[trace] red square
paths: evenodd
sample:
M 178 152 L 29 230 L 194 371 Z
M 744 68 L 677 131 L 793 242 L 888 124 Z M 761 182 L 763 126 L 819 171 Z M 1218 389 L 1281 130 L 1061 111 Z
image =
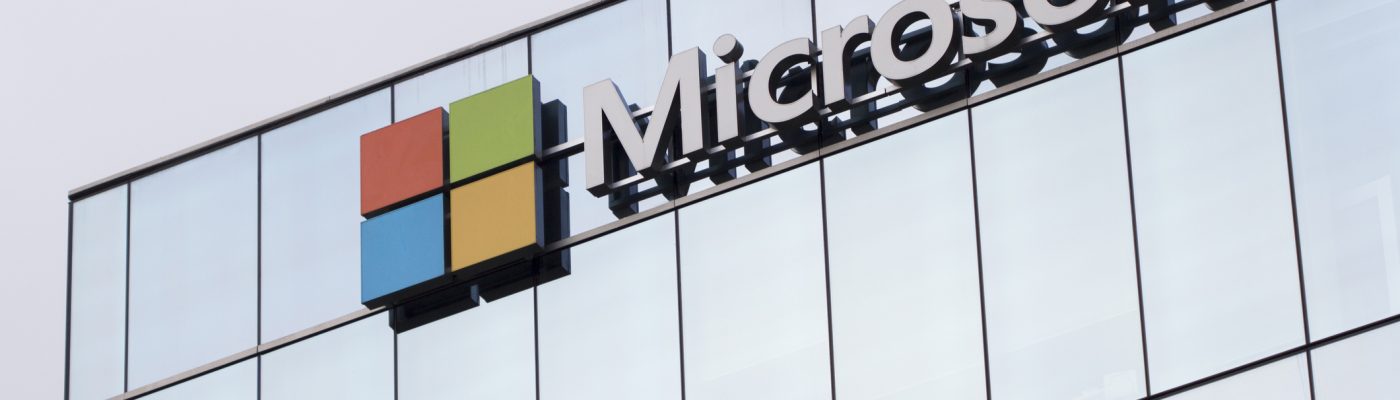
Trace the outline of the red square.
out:
M 440 107 L 363 135 L 360 142 L 361 214 L 366 215 L 442 187 L 444 182 L 443 146 L 447 120 L 446 114 Z

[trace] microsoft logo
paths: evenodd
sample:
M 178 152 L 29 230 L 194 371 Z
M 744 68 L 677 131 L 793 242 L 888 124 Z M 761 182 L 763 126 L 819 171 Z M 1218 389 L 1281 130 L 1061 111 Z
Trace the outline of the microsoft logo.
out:
M 527 259 L 539 251 L 544 243 L 544 204 L 541 170 L 538 164 L 541 124 L 538 82 L 530 75 L 451 103 L 446 111 L 439 107 L 361 136 L 361 214 L 368 218 L 361 225 L 361 302 L 371 305 L 392 301 L 395 294 L 448 273 L 471 277 L 496 267 Z

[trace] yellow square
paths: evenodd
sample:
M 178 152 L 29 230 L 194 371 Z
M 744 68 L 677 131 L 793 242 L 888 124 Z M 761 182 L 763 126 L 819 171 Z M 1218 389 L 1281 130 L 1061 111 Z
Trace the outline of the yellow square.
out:
M 539 248 L 542 244 L 540 224 L 540 182 L 536 164 L 529 162 L 450 190 L 450 233 L 452 270 L 456 271 L 488 261 L 495 261 L 503 256 L 523 255 Z

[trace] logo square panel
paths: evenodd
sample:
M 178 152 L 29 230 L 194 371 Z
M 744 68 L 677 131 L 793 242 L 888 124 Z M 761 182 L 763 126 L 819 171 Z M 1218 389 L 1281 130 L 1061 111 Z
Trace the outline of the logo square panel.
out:
M 444 274 L 445 270 L 444 205 L 444 195 L 438 194 L 361 222 L 361 299 L 366 303 Z
M 489 266 L 531 255 L 540 248 L 543 242 L 542 216 L 541 175 L 538 166 L 532 160 L 457 188 L 450 191 L 450 211 L 452 270 L 455 271 L 470 267 Z
M 521 78 L 457 101 L 450 105 L 449 139 L 450 171 L 451 182 L 455 182 L 498 170 L 522 159 L 533 157 L 537 152 L 540 127 L 539 84 L 531 75 Z
M 361 215 L 367 215 L 437 189 L 443 186 L 443 134 L 447 115 L 442 109 L 438 108 L 404 120 L 361 136 L 361 161 L 360 168 L 361 190 Z

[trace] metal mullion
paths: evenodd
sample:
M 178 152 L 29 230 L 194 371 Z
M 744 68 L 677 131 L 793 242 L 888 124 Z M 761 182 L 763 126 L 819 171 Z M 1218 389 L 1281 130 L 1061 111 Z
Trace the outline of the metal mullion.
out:
M 1123 142 L 1128 189 L 1133 242 L 1136 287 L 1139 316 L 1140 342 L 1143 365 L 1144 388 L 1147 395 L 1152 395 L 1149 354 L 1147 336 L 1145 308 L 1145 296 L 1143 292 L 1141 256 L 1140 252 L 1139 227 L 1137 218 L 1135 184 L 1131 151 L 1131 137 L 1126 90 L 1126 76 L 1122 56 L 1117 56 L 1114 61 L 1117 65 L 1117 76 L 1120 92 L 1120 109 L 1124 142 Z
M 126 190 L 126 219 L 125 228 L 126 232 L 124 261 L 125 277 L 124 301 L 123 370 L 123 393 L 131 391 L 130 382 L 130 341 L 131 331 L 130 327 L 131 301 L 131 259 L 132 205 L 134 186 L 129 182 L 125 184 Z
M 534 281 L 530 289 L 532 300 L 532 326 L 533 348 L 534 372 L 534 382 L 535 400 L 541 399 L 540 358 L 539 321 L 539 309 L 538 286 L 540 282 Z M 535 280 L 535 277 L 531 277 L 530 280 Z
M 63 398 L 68 399 L 71 395 L 70 391 L 71 387 L 72 339 L 72 305 L 73 251 L 74 203 L 70 201 L 68 205 L 68 217 L 66 277 L 65 322 L 64 357 L 64 377 Z
M 819 158 L 816 162 L 819 174 L 819 190 L 821 213 L 822 252 L 824 271 L 825 301 L 829 358 L 828 361 L 830 385 L 830 398 L 834 399 L 836 395 L 836 362 L 834 338 L 834 323 L 832 307 L 831 284 L 831 265 L 827 197 L 825 167 L 825 160 Z
M 1278 84 L 1279 106 L 1284 139 L 1286 163 L 1288 175 L 1292 225 L 1293 229 L 1299 288 L 1300 304 L 1303 325 L 1304 343 L 1308 345 L 1312 343 L 1307 301 L 1305 275 L 1300 226 L 1298 222 L 1298 207 L 1295 176 L 1292 156 L 1290 128 L 1287 111 L 1287 104 L 1281 46 L 1278 23 L 1277 4 L 1273 3 L 1268 5 L 1270 12 Z M 1307 369 L 1309 393 L 1311 398 L 1316 399 L 1312 358 L 1310 354 L 1306 354 L 1305 358 Z
M 971 190 L 973 203 L 974 231 L 977 260 L 977 266 L 979 293 L 979 298 L 983 360 L 983 377 L 985 389 L 984 397 L 991 400 L 992 392 L 990 366 L 990 355 L 987 324 L 986 299 L 982 247 L 982 239 L 980 223 L 980 204 L 978 195 L 977 174 L 976 170 L 974 128 L 972 117 L 972 111 L 969 106 L 965 112 L 967 127 Z
M 679 371 L 680 377 L 680 395 L 681 400 L 686 398 L 685 360 L 684 341 L 683 300 L 681 269 L 681 234 L 680 229 L 679 210 L 671 211 L 673 222 L 673 227 L 674 235 L 673 240 L 675 259 L 677 313 L 679 361 L 680 367 Z
M 1195 380 L 1144 398 L 1149 400 L 1164 398 L 1176 395 L 1220 381 L 1290 357 L 1302 354 L 1310 357 L 1312 351 L 1377 330 L 1393 326 L 1400 322 L 1400 313 L 1309 343 L 1278 352 L 1212 375 Z

